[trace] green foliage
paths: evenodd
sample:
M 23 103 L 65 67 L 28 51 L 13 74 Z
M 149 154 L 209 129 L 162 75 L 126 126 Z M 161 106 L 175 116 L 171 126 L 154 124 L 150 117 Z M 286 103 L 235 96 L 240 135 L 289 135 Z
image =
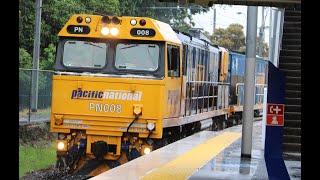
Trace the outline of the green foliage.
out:
M 156 0 L 107 0 L 109 1 L 101 0 L 50 0 L 46 1 L 42 1 L 40 48 L 40 69 L 52 69 L 54 63 L 53 46 L 49 44 L 56 44 L 58 40 L 58 36 L 57 35 L 61 29 L 73 14 L 82 14 L 86 13 L 91 14 L 104 14 L 114 16 L 122 15 L 123 16 L 140 16 L 149 17 L 170 24 L 173 28 L 181 31 L 188 32 L 189 28 L 195 24 L 192 20 L 192 15 L 203 11 L 203 9 L 171 8 L 175 4 L 169 3 L 164 4 L 159 2 Z M 34 0 L 19 0 L 19 11 L 21 12 L 19 18 L 19 47 L 24 49 L 32 58 L 33 54 L 34 40 L 35 16 L 35 9 L 36 5 Z M 22 66 L 26 68 L 23 64 Z
M 56 47 L 52 44 L 48 44 L 50 45 L 48 47 L 44 49 L 44 53 L 42 58 L 40 58 L 40 69 L 50 70 L 54 70 L 55 56 L 56 51 Z
M 189 28 L 195 25 L 192 19 L 192 15 L 203 11 L 203 9 L 199 10 L 190 9 L 186 8 L 175 8 L 176 5 L 172 3 L 160 3 L 156 0 L 120 0 L 120 14 L 127 16 L 135 16 L 148 17 L 167 23 L 173 27 L 173 28 L 184 32 L 188 32 Z
M 268 44 L 266 42 L 262 42 L 262 57 L 268 57 L 269 55 L 269 51 L 268 53 L 269 49 Z M 261 38 L 257 37 L 256 40 L 256 52 L 257 56 L 259 52 L 259 39 Z M 239 50 L 241 52 L 246 52 L 246 46 L 242 46 Z
M 119 0 L 107 0 L 109 1 L 101 0 L 53 0 L 51 1 L 42 1 L 41 25 L 40 46 L 40 59 L 44 59 L 48 57 L 48 52 L 45 51 L 45 48 L 48 48 L 50 44 L 55 44 L 59 40 L 57 35 L 61 29 L 73 14 L 86 13 L 92 14 L 96 13 L 112 15 L 117 15 L 120 13 L 119 8 Z M 19 47 L 25 49 L 32 57 L 34 42 L 35 14 L 35 0 L 19 0 L 19 10 L 21 11 L 21 15 L 19 17 Z M 51 69 L 51 64 L 46 65 L 42 64 L 43 68 L 47 67 Z M 51 61 L 44 61 L 49 63 Z
M 219 28 L 215 30 L 215 35 L 210 37 L 210 38 L 214 44 L 234 50 L 238 51 L 240 48 L 241 47 L 245 45 L 245 36 L 243 30 L 243 26 L 240 24 L 230 24 L 228 28 L 224 29 L 225 28 Z
M 19 0 L 19 9 L 21 12 L 21 14 L 19 18 L 19 46 L 20 48 L 24 48 L 30 54 L 32 54 L 34 41 L 34 35 L 35 15 L 35 1 L 31 0 Z
M 41 145 L 38 147 L 34 147 L 30 145 L 23 146 L 19 146 L 19 178 L 23 177 L 27 172 L 30 172 L 36 170 L 45 169 L 55 164 L 56 158 L 55 142 L 54 142 L 49 145 L 51 146 L 45 145 Z
M 19 68 L 28 68 L 28 69 L 32 68 L 33 60 L 31 56 L 25 49 L 21 48 L 19 48 Z
M 140 11 L 141 10 L 139 6 L 140 6 L 143 1 L 144 0 L 120 0 L 119 7 L 120 11 L 120 15 L 123 16 L 138 16 L 138 15 Z M 150 2 L 152 1 L 148 1 L 146 2 Z M 146 5 L 147 7 L 147 4 Z
M 86 10 L 86 11 L 90 11 L 92 13 L 97 13 L 114 16 L 118 16 L 120 12 L 119 9 L 119 1 L 122 1 L 120 0 L 107 0 L 109 1 L 103 0 L 81 0 L 82 3 Z M 78 1 L 74 1 L 77 3 L 78 3 Z

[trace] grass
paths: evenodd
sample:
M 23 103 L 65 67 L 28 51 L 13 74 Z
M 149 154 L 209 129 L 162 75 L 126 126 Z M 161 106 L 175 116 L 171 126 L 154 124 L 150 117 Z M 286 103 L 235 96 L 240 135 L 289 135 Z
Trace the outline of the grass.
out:
M 23 145 L 25 146 L 20 145 L 19 148 L 19 178 L 23 177 L 28 172 L 29 172 L 37 170 L 45 169 L 55 164 L 56 158 L 55 142 L 53 142 L 49 144 L 40 143 L 35 147 L 31 145 Z
M 35 115 L 39 117 L 43 117 L 50 116 L 51 110 L 51 106 L 50 108 L 42 109 L 38 109 L 37 112 L 31 112 L 30 110 L 30 114 L 31 116 Z M 24 109 L 21 111 L 19 111 L 19 117 L 23 117 L 27 118 L 29 115 L 29 109 Z

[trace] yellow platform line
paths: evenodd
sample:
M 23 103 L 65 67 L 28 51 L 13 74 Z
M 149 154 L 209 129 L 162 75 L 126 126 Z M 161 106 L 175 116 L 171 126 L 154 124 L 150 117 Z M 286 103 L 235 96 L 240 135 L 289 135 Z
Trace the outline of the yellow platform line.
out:
M 241 133 L 231 132 L 226 132 L 208 140 L 182 155 L 159 168 L 147 175 L 142 178 L 142 180 L 150 180 L 148 179 L 157 180 L 185 180 L 204 165 L 210 160 L 231 144 L 235 141 L 241 137 Z

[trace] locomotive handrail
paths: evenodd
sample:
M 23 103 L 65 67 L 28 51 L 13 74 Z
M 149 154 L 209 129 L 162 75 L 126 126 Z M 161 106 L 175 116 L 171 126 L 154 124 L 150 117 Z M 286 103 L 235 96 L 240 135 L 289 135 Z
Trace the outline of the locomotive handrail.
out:
M 186 84 L 187 85 L 186 92 L 186 104 L 185 113 L 187 116 L 192 114 L 194 107 L 194 113 L 196 114 L 204 112 L 208 112 L 211 108 L 212 110 L 216 109 L 220 109 L 224 108 L 229 105 L 225 102 L 225 98 L 229 97 L 228 96 L 228 92 L 220 92 L 223 94 L 219 95 L 217 94 L 220 88 L 219 86 L 221 86 L 221 91 L 225 91 L 229 89 L 230 83 L 222 82 L 200 81 L 187 81 Z M 217 91 L 214 91 L 215 87 L 215 85 L 217 85 Z M 197 101 L 202 99 L 202 102 Z M 219 103 L 220 100 L 220 105 Z
M 205 83 L 212 84 L 225 85 L 230 85 L 230 83 L 218 82 L 203 81 L 202 81 L 189 81 L 186 83 Z
M 242 86 L 245 84 L 243 83 L 237 83 L 236 86 L 236 96 L 238 96 L 239 95 L 238 90 L 239 90 L 238 86 Z M 267 87 L 267 84 L 255 84 L 255 86 Z M 261 95 L 259 94 L 258 94 L 256 95 Z M 263 94 L 262 93 L 262 95 L 263 95 Z

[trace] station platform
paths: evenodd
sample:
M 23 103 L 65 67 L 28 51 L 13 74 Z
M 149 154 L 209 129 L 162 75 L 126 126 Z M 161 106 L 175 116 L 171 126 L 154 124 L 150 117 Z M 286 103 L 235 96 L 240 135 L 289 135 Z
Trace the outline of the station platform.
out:
M 253 128 L 253 137 L 251 158 L 241 158 L 241 145 L 242 125 L 231 127 L 221 131 L 203 131 L 168 145 L 120 166 L 119 166 L 92 178 L 91 180 L 114 179 L 120 180 L 151 179 L 161 179 L 159 180 L 169 179 L 182 180 L 187 179 L 194 180 L 199 179 L 203 180 L 208 179 L 269 179 L 264 156 L 264 152 L 262 148 L 262 141 L 261 134 L 262 130 L 260 121 L 254 121 Z M 291 179 L 301 179 L 301 162 L 297 161 L 293 163 L 284 161 Z

